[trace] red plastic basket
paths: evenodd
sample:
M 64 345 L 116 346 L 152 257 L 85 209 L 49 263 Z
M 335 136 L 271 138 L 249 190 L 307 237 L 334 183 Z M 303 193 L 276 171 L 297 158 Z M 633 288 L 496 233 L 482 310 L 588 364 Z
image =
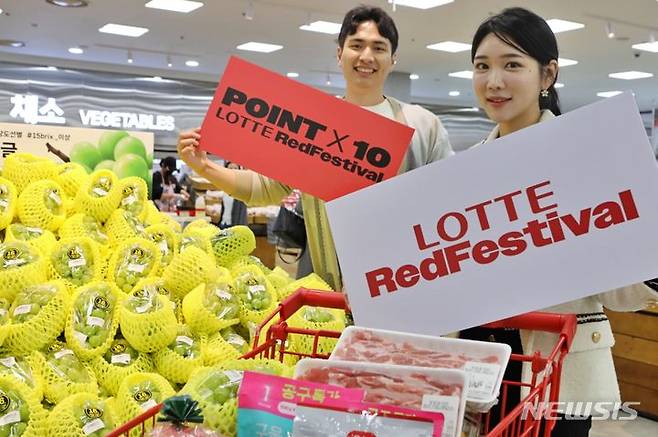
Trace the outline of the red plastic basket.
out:
M 558 398 L 562 365 L 575 334 L 576 326 L 576 316 L 572 315 L 532 312 L 485 325 L 491 328 L 510 328 L 549 332 L 559 334 L 558 340 L 549 356 L 542 356 L 538 351 L 531 355 L 512 354 L 509 361 L 531 362 L 532 378 L 529 383 L 504 380 L 501 386 L 501 419 L 495 426 L 491 425 L 489 415 L 484 415 L 483 421 L 484 437 L 548 437 L 555 424 L 554 420 L 545 420 L 540 417 L 553 417 L 553 414 L 543 414 Z M 281 303 L 275 312 L 262 322 L 255 334 L 253 349 L 241 358 L 249 359 L 258 357 L 276 359 L 282 362 L 287 355 L 294 355 L 299 357 L 328 358 L 326 354 L 317 353 L 317 348 L 321 338 L 340 338 L 340 332 L 296 328 L 288 325 L 287 320 L 304 306 L 340 309 L 347 310 L 347 303 L 342 293 L 300 289 Z M 146 423 L 153 423 L 161 405 L 157 405 L 113 431 L 106 437 L 117 437 L 128 434 L 131 430 L 141 429 L 144 436 Z M 304 335 L 313 338 L 313 347 L 311 353 L 307 354 L 286 350 L 285 346 L 289 335 Z M 527 387 L 529 392 L 518 405 L 507 405 L 508 391 L 510 387 Z M 524 417 L 524 405 L 537 406 L 534 412 L 536 416 Z M 278 318 L 264 334 L 263 327 Z

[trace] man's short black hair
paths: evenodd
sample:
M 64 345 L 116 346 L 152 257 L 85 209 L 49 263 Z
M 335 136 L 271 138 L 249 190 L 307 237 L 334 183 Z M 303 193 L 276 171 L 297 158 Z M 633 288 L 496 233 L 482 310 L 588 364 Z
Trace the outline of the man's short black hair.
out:
M 348 36 L 355 34 L 359 25 L 364 22 L 373 21 L 376 25 L 380 34 L 391 42 L 392 54 L 395 54 L 398 46 L 398 31 L 392 18 L 381 8 L 372 6 L 360 5 L 347 12 L 344 18 L 338 38 L 339 48 L 343 48 L 345 41 Z
M 160 161 L 160 166 L 162 167 L 166 167 L 169 171 L 171 173 L 177 171 L 177 165 L 176 158 L 172 156 L 168 156 Z

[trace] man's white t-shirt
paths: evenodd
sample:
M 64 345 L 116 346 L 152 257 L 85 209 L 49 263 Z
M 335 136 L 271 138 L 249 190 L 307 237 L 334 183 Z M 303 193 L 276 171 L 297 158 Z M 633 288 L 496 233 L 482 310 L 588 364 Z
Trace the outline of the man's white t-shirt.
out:
M 383 102 L 376 105 L 370 106 L 362 106 L 362 108 L 369 110 L 390 119 L 395 119 L 395 117 L 392 106 L 388 99 L 384 98 Z

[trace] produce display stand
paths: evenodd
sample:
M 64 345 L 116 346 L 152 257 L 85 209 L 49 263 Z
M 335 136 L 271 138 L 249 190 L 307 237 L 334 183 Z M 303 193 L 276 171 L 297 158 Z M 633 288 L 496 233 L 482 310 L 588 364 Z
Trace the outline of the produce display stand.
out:
M 491 328 L 509 328 L 549 332 L 558 334 L 558 339 L 549 355 L 543 357 L 538 351 L 530 355 L 512 354 L 509 361 L 531 363 L 532 377 L 530 382 L 504 380 L 501 389 L 500 397 L 502 417 L 497 424 L 491 425 L 489 415 L 483 417 L 484 431 L 483 437 L 549 437 L 556 421 L 541 417 L 554 417 L 553 412 L 545 410 L 558 400 L 562 363 L 568 352 L 576 331 L 576 316 L 572 315 L 532 312 L 485 325 Z M 241 358 L 247 359 L 259 357 L 279 360 L 283 362 L 286 356 L 294 355 L 299 357 L 328 358 L 328 354 L 317 353 L 318 344 L 322 338 L 339 338 L 341 332 L 303 329 L 288 326 L 287 321 L 304 306 L 339 309 L 348 309 L 343 293 L 300 289 L 280 304 L 275 312 L 262 322 L 255 334 L 253 349 Z M 144 436 L 147 423 L 154 424 L 161 405 L 157 405 L 108 434 L 107 437 L 128 436 L 132 430 L 141 430 Z M 313 340 L 313 350 L 307 354 L 286 350 L 286 341 L 291 334 L 310 336 Z M 526 387 L 529 392 L 518 405 L 507 405 L 507 392 L 510 387 Z M 537 410 L 523 419 L 524 407 L 527 403 Z M 263 328 L 274 319 L 278 319 L 264 333 Z

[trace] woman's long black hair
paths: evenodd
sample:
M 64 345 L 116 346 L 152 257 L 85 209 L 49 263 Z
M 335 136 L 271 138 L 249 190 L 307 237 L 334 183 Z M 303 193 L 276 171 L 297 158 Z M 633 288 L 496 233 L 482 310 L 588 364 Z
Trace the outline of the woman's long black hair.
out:
M 500 13 L 490 17 L 479 26 L 473 38 L 471 53 L 471 61 L 473 62 L 477 49 L 486 36 L 492 33 L 504 42 L 538 61 L 541 66 L 547 66 L 551 60 L 558 61 L 558 48 L 556 39 L 554 34 L 544 19 L 530 11 L 519 7 L 505 9 Z M 559 97 L 554 85 L 557 78 L 557 74 L 553 83 L 547 90 L 549 94 L 547 98 L 538 96 L 540 109 L 548 109 L 556 115 L 560 115 Z

